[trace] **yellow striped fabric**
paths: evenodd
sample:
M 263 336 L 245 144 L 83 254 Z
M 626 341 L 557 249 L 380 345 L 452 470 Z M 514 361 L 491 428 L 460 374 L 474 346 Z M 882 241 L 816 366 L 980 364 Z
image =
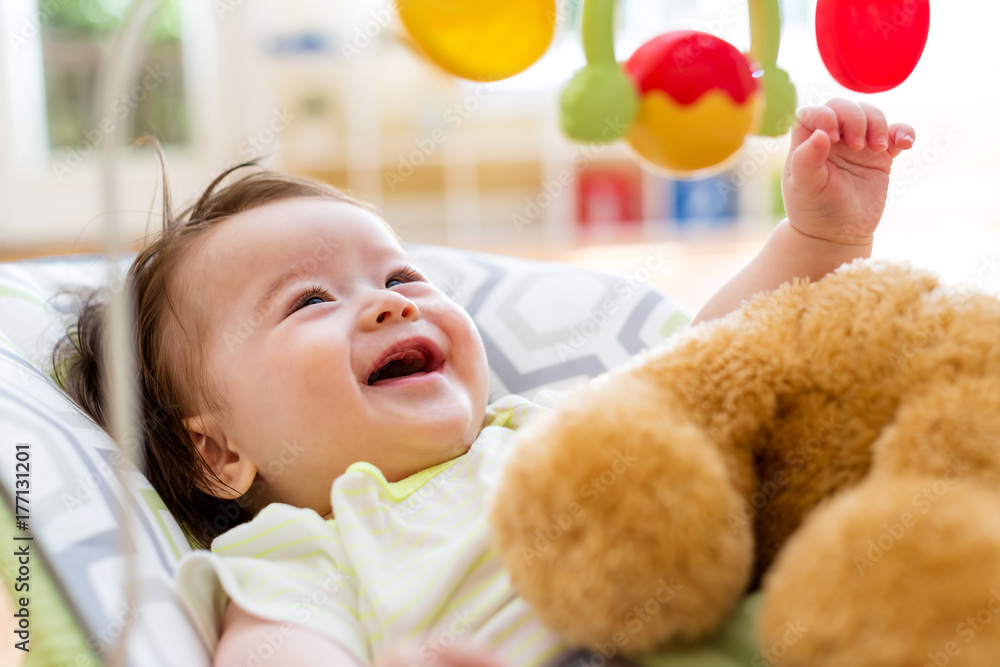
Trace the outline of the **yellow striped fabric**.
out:
M 537 393 L 534 402 L 516 395 L 506 396 L 488 406 L 484 429 L 466 454 L 395 483 L 388 483 L 377 468 L 367 463 L 355 463 L 332 485 L 331 498 L 335 519 L 326 521 L 314 511 L 274 502 L 251 521 L 228 531 L 213 542 L 212 552 L 198 551 L 184 558 L 177 574 L 185 602 L 207 636 L 217 636 L 226 602 L 230 599 L 252 614 L 327 635 L 352 652 L 363 665 L 375 663 L 399 642 L 417 639 L 429 647 L 445 647 L 458 641 L 490 648 L 504 664 L 530 666 L 546 664 L 568 651 L 555 634 L 545 628 L 526 604 L 514 593 L 509 576 L 489 543 L 486 518 L 489 495 L 495 487 L 507 447 L 516 429 L 558 399 L 560 392 Z

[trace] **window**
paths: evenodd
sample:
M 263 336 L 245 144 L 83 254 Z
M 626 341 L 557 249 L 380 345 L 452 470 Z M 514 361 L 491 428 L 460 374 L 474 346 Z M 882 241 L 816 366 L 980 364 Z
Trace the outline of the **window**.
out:
M 124 123 L 128 142 L 149 133 L 165 144 L 188 144 L 190 135 L 185 88 L 179 0 L 164 0 L 147 32 L 145 61 L 132 87 L 120 94 L 111 109 L 111 118 L 94 118 L 94 98 L 98 69 L 132 3 L 127 0 L 79 0 L 75 2 L 61 2 L 57 0 L 37 0 L 42 26 L 41 36 L 46 100 L 48 141 L 50 148 L 67 148 L 88 143 L 97 144 L 110 129 Z

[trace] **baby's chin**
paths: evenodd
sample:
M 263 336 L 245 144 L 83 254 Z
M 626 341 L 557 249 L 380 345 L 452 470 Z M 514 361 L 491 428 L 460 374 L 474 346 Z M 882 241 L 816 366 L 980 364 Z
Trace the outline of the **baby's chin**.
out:
M 425 470 L 447 462 L 466 454 L 472 446 L 472 441 L 455 445 L 450 447 L 444 448 L 434 454 L 423 459 L 420 464 L 404 468 L 395 475 L 398 479 L 386 481 L 398 481 L 415 475 Z

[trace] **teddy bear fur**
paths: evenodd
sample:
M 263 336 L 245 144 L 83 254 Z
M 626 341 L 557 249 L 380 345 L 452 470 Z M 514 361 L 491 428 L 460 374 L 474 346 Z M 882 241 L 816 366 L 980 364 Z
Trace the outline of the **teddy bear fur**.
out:
M 758 296 L 727 317 L 695 327 L 567 394 L 552 412 L 524 425 L 517 437 L 490 511 L 495 541 L 519 592 L 566 641 L 597 649 L 611 641 L 628 653 L 692 642 L 713 633 L 748 591 L 764 589 L 757 634 L 768 659 L 782 666 L 993 666 L 1000 660 L 1000 300 L 985 294 L 943 287 L 932 274 L 900 264 L 858 259 L 816 282 L 798 280 Z

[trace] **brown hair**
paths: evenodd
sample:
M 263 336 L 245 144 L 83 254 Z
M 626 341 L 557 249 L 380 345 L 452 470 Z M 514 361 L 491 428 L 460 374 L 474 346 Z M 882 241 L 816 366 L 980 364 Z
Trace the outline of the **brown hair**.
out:
M 138 253 L 123 283 L 131 295 L 135 323 L 142 438 L 147 477 L 190 540 L 206 549 L 217 535 L 252 518 L 249 496 L 261 490 L 255 486 L 236 499 L 219 498 L 206 491 L 213 482 L 225 487 L 196 450 L 182 419 L 223 403 L 199 370 L 201 332 L 191 332 L 177 313 L 177 294 L 170 289 L 180 260 L 196 240 L 226 218 L 271 202 L 300 197 L 320 197 L 370 208 L 329 185 L 262 169 L 254 160 L 226 170 L 213 180 L 196 202 L 174 218 L 164 160 L 159 145 L 153 145 L 161 160 L 163 195 L 163 231 Z M 97 424 L 108 430 L 102 373 L 106 312 L 111 290 L 106 288 L 77 293 L 77 319 L 53 351 L 53 375 L 58 383 Z M 222 186 L 222 182 L 236 171 L 251 167 L 259 169 Z

